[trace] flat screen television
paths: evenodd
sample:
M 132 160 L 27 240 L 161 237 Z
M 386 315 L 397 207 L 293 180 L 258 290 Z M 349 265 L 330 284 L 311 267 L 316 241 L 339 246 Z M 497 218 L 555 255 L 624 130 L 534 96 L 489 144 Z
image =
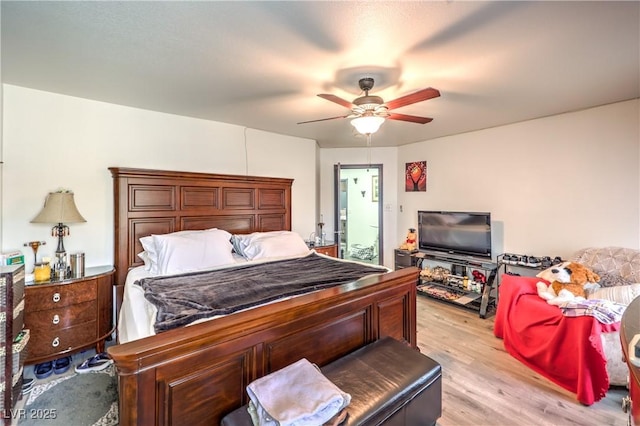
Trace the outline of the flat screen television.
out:
M 485 258 L 491 258 L 491 218 L 489 212 L 460 212 L 438 211 L 418 211 L 418 249 L 437 251 L 458 255 L 467 255 Z

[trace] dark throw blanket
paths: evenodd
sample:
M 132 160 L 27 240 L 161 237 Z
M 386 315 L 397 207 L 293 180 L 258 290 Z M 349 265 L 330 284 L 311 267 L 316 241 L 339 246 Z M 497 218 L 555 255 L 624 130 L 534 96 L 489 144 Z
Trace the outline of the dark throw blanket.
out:
M 368 275 L 385 273 L 388 269 L 377 266 L 337 261 L 313 253 L 302 258 L 288 259 L 258 264 L 242 265 L 210 271 L 196 272 L 173 276 L 145 278 L 135 282 L 144 289 L 146 299 L 156 306 L 158 310 L 155 326 L 156 333 L 179 327 L 200 319 L 230 313 L 264 303 L 287 297 L 335 286 L 353 281 Z

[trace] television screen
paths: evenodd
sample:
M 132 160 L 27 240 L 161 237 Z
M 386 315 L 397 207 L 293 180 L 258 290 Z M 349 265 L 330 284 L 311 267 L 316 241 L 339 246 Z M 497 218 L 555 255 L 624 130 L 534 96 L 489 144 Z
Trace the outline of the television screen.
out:
M 457 212 L 435 211 L 418 211 L 418 231 L 419 250 L 433 250 L 445 252 L 452 254 L 468 255 L 491 258 L 491 224 L 490 213 L 484 212 Z

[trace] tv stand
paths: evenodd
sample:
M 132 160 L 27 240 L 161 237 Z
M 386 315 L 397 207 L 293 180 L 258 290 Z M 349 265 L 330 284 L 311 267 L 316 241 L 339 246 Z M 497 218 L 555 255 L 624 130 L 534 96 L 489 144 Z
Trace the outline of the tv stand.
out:
M 416 265 L 422 269 L 418 293 L 462 307 L 478 311 L 481 318 L 486 318 L 487 314 L 491 308 L 495 309 L 496 297 L 494 286 L 497 270 L 497 264 L 488 259 L 442 252 L 420 250 L 410 255 L 416 259 Z

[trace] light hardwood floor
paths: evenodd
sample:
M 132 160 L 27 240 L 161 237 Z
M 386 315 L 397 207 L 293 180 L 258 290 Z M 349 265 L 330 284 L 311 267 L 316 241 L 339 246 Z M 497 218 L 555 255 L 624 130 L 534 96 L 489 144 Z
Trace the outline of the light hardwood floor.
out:
M 563 389 L 526 367 L 506 352 L 501 339 L 496 338 L 493 334 L 494 316 L 482 319 L 474 312 L 418 295 L 417 307 L 418 343 L 421 352 L 440 363 L 443 371 L 443 413 L 438 422 L 438 426 L 527 425 L 543 426 L 550 425 L 602 426 L 606 425 L 627 426 L 627 415 L 621 409 L 622 398 L 628 394 L 625 388 L 610 389 L 606 398 L 588 407 L 579 403 L 573 394 Z

